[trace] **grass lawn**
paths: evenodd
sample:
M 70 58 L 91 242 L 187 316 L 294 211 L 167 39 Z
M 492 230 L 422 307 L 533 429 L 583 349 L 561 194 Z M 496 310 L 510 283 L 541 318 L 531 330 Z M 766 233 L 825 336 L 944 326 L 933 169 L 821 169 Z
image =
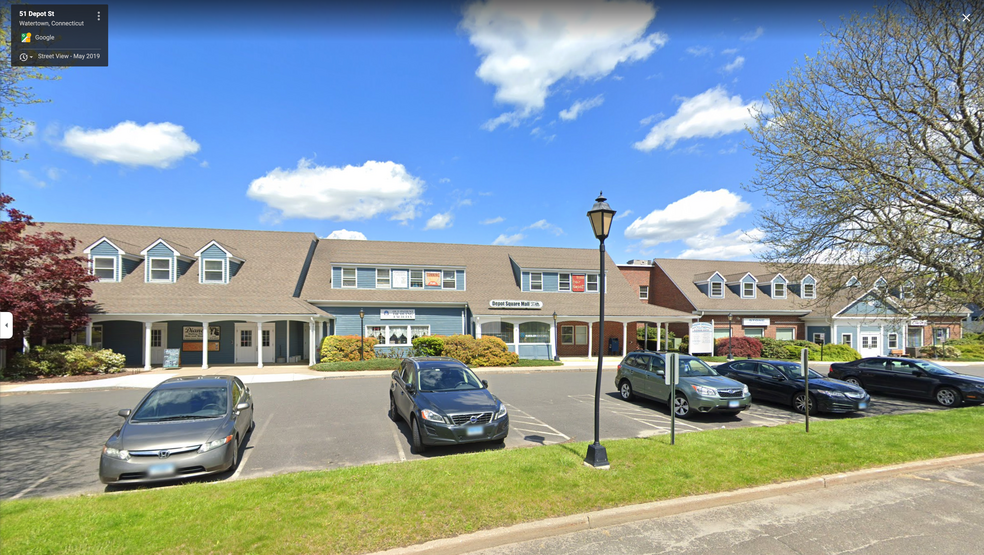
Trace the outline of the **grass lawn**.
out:
M 511 367 L 538 367 L 559 366 L 563 366 L 563 362 L 558 362 L 551 360 L 520 359 L 515 363 L 508 366 Z
M 680 434 L 672 447 L 667 436 L 605 441 L 612 469 L 606 472 L 583 466 L 587 442 L 462 454 L 417 461 L 292 474 L 227 483 L 194 483 L 178 487 L 52 499 L 32 499 L 0 502 L 0 541 L 4 555 L 23 553 L 122 553 L 131 552 L 215 553 L 363 553 L 529 521 L 630 504 L 740 488 L 902 462 L 984 451 L 984 408 L 974 407 L 944 411 L 814 422 L 808 435 L 800 425 L 722 430 Z

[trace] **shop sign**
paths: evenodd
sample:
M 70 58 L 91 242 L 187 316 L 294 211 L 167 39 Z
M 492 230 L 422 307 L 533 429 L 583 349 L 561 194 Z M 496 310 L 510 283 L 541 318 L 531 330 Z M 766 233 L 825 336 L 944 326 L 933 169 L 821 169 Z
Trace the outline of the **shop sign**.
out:
M 411 320 L 415 319 L 415 309 L 380 309 L 380 319 L 385 320 Z
M 489 304 L 490 308 L 507 309 L 531 309 L 535 310 L 542 309 L 543 301 L 514 300 L 490 300 Z
M 586 276 L 582 274 L 580 275 L 576 274 L 571 276 L 572 278 L 572 292 L 585 292 L 585 286 Z
M 440 287 L 442 274 L 441 272 L 425 272 L 425 285 L 428 286 Z
M 191 342 L 184 342 L 182 345 L 182 351 L 191 352 L 202 352 L 202 341 L 193 341 Z M 208 341 L 208 351 L 212 352 L 216 352 L 220 350 L 218 341 Z
M 392 270 L 392 288 L 404 289 L 408 287 L 408 270 Z
M 911 320 L 909 324 L 910 326 L 919 327 L 923 327 L 928 325 L 928 321 L 926 320 Z
M 202 326 L 183 326 L 183 341 L 202 341 Z M 209 326 L 209 334 L 208 341 L 220 341 L 220 326 Z
M 743 318 L 743 326 L 750 327 L 768 327 L 770 324 L 770 318 Z
M 713 353 L 714 347 L 714 329 L 713 325 L 709 323 L 696 322 L 691 324 L 690 328 L 689 349 L 689 354 L 702 353 Z

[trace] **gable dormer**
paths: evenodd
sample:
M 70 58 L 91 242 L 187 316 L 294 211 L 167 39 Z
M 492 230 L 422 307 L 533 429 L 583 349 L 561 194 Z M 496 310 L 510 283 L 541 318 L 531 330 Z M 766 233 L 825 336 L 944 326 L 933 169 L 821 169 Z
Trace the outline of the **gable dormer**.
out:
M 200 283 L 227 284 L 238 269 L 245 261 L 232 253 L 231 249 L 213 240 L 194 253 L 199 262 L 198 278 Z
M 880 290 L 886 287 L 887 285 L 887 281 L 883 277 L 879 277 L 874 283 L 875 288 Z
M 808 274 L 800 280 L 800 296 L 804 299 L 816 299 L 816 290 L 817 280 Z
M 785 299 L 787 296 L 787 288 L 788 282 L 784 276 L 780 273 L 775 276 L 771 281 L 771 298 L 776 299 Z
M 128 253 L 115 242 L 104 236 L 83 250 L 83 254 L 88 255 L 90 272 L 99 278 L 100 282 L 119 282 L 140 262 L 140 258 Z
M 716 271 L 708 275 L 706 274 L 697 274 L 694 279 L 694 284 L 698 286 L 706 285 L 706 290 L 704 290 L 709 298 L 722 299 L 725 297 L 725 291 L 726 279 L 720 273 Z
M 853 276 L 847 281 L 846 286 L 849 287 L 860 287 L 861 283 L 859 279 L 855 276 Z
M 758 281 L 756 277 L 749 272 L 742 274 L 734 274 L 728 277 L 728 285 L 737 285 L 740 298 L 747 299 L 754 299 L 757 295 L 757 287 Z
M 159 239 L 140 252 L 145 261 L 145 283 L 174 283 L 180 275 L 184 273 L 195 259 L 181 254 L 178 250 L 163 239 Z

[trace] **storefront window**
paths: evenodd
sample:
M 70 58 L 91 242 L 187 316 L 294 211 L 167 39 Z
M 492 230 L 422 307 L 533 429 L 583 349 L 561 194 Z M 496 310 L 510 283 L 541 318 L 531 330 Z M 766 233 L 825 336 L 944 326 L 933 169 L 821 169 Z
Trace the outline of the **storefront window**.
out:
M 514 343 L 514 327 L 512 323 L 504 322 L 490 322 L 482 324 L 481 328 L 483 336 L 492 336 L 497 337 L 508 343 Z
M 550 325 L 542 322 L 526 322 L 519 325 L 520 343 L 550 343 Z
M 764 336 L 764 328 L 745 328 L 744 333 L 745 337 L 753 337 L 760 338 Z
M 572 345 L 574 342 L 574 326 L 566 325 L 561 327 L 561 344 L 568 345 Z

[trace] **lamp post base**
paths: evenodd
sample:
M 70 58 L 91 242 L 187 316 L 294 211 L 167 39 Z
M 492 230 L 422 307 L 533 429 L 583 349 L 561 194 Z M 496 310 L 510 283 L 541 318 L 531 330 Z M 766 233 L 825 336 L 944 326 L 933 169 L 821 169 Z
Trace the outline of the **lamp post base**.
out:
M 587 451 L 587 455 L 584 461 L 584 464 L 598 469 L 609 469 L 610 467 L 605 447 L 598 443 L 595 443 L 588 446 Z

